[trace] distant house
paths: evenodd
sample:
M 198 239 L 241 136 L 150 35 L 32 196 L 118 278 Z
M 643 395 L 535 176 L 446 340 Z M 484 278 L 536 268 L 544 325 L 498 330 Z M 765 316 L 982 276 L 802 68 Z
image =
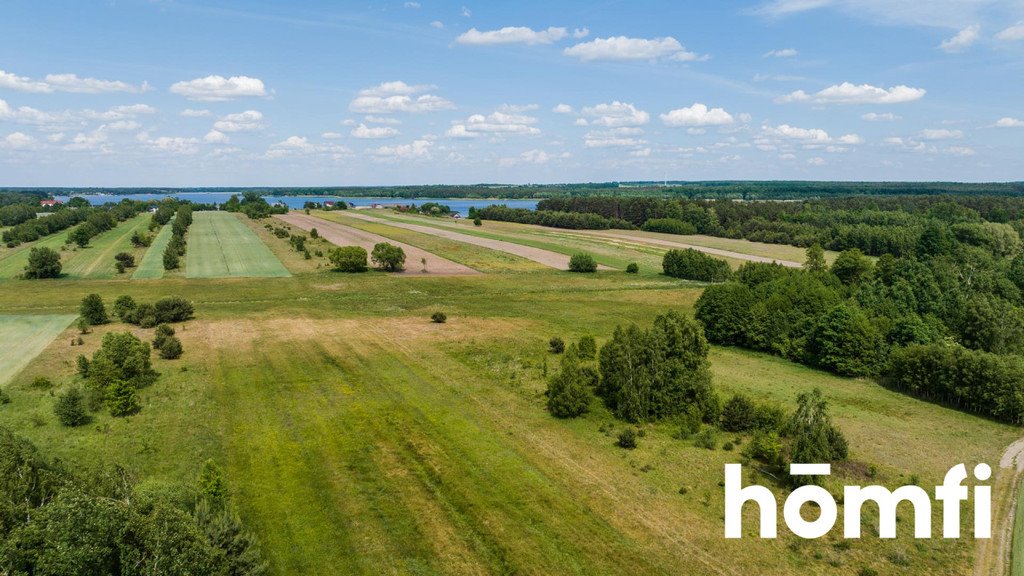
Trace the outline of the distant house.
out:
M 59 201 L 54 199 L 45 199 L 40 201 L 40 207 L 53 207 L 63 204 Z
M 457 212 L 456 212 L 452 214 L 452 218 L 456 219 L 460 219 L 463 217 Z
M 333 201 L 325 201 L 324 203 L 324 207 L 327 208 L 332 208 L 335 206 L 335 202 Z

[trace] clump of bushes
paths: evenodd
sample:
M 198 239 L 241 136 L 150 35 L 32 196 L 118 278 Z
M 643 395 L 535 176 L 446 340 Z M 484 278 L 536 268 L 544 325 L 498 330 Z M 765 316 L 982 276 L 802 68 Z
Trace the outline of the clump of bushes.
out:
M 75 427 L 87 423 L 89 418 L 85 403 L 85 397 L 78 388 L 72 388 L 58 397 L 58 399 L 54 406 L 54 413 L 61 424 L 68 427 Z
M 96 326 L 108 323 L 109 319 L 102 298 L 97 294 L 88 294 L 82 301 L 80 307 L 80 318 L 86 322 L 88 326 Z
M 633 263 L 628 264 L 626 268 L 626 273 L 633 274 L 637 274 L 639 271 L 639 267 L 637 263 L 633 262 Z
M 557 354 L 562 354 L 565 350 L 565 345 L 564 341 L 561 337 L 552 337 L 549 341 L 549 348 L 552 353 Z
M 691 235 L 697 233 L 697 229 L 692 223 L 673 218 L 658 218 L 648 220 L 641 226 L 641 230 L 654 232 L 683 235 Z
M 395 272 L 403 270 L 406 256 L 402 248 L 386 242 L 376 243 L 371 253 L 371 259 L 376 266 L 385 271 Z
M 591 255 L 584 253 L 578 253 L 572 255 L 569 262 L 569 272 L 586 273 L 592 273 L 597 271 L 597 263 Z
M 591 397 L 588 374 L 583 371 L 579 359 L 573 350 L 562 357 L 560 371 L 549 380 L 547 391 L 547 408 L 552 415 L 559 418 L 571 418 L 580 416 L 588 411 Z
M 134 256 L 132 254 L 125 252 L 121 252 L 115 255 L 115 267 L 118 273 L 124 273 L 128 268 L 132 268 L 136 265 Z
M 138 304 L 129 295 L 123 295 L 116 300 L 113 308 L 114 312 L 123 322 L 138 325 L 143 328 L 151 328 L 158 325 L 185 321 L 193 317 L 194 309 L 192 303 L 183 298 L 174 296 L 162 298 L 153 304 L 144 303 Z
M 625 449 L 635 449 L 637 446 L 637 435 L 632 427 L 627 427 L 618 434 L 616 445 Z
M 432 313 L 431 319 L 433 323 L 439 323 L 439 324 L 447 322 L 447 318 L 446 313 L 439 311 Z
M 591 360 L 595 358 L 597 353 L 596 341 L 594 337 L 590 335 L 583 335 L 580 339 L 577 345 L 577 351 L 581 359 L 587 360 Z
M 731 278 L 732 272 L 727 262 L 693 249 L 688 248 L 681 250 L 674 249 L 667 251 L 663 258 L 663 270 L 665 275 L 677 278 L 708 282 L 723 282 Z
M 367 260 L 368 256 L 366 250 L 358 246 L 346 246 L 331 249 L 328 253 L 328 258 L 337 271 L 350 273 L 365 272 L 367 269 Z
M 47 247 L 33 247 L 30 251 L 29 258 L 22 276 L 26 279 L 33 279 L 56 278 L 60 277 L 62 269 L 60 255 L 52 249 Z

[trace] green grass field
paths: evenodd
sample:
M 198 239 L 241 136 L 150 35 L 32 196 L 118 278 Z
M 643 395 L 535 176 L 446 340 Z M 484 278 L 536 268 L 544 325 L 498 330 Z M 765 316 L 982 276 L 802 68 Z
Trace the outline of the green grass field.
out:
M 54 340 L 75 319 L 75 315 L 0 315 L 0 385 L 5 384 Z
M 147 214 L 140 214 L 93 238 L 86 248 L 69 247 L 63 249 L 70 230 L 59 232 L 35 242 L 21 246 L 11 251 L 0 260 L 0 279 L 14 279 L 23 272 L 32 247 L 48 247 L 61 253 L 62 277 L 73 278 L 108 279 L 120 276 L 116 273 L 114 256 L 121 251 L 135 254 L 137 262 L 142 255 L 145 249 L 135 249 L 130 241 L 133 232 L 144 232 L 151 217 Z
M 284 266 L 251 229 L 234 214 L 223 212 L 196 212 L 187 236 L 186 277 L 191 278 L 248 277 L 281 277 L 291 275 Z
M 170 222 L 162 227 L 153 240 L 150 246 L 141 260 L 131 278 L 136 280 L 145 279 L 158 279 L 163 277 L 165 272 L 163 264 L 163 255 L 170 241 L 172 234 L 172 228 Z
M 142 391 L 143 411 L 127 420 L 97 414 L 91 426 L 65 430 L 54 421 L 51 394 L 28 386 L 34 376 L 49 375 L 59 391 L 78 382 L 66 342 L 54 341 L 7 386 L 14 402 L 0 411 L 0 422 L 32 438 L 49 454 L 71 460 L 126 463 L 149 482 L 192 481 L 199 461 L 213 457 L 227 468 L 233 501 L 260 537 L 275 574 L 423 573 L 482 573 L 849 574 L 869 565 L 883 574 L 960 574 L 971 564 L 971 541 L 911 541 L 906 521 L 896 542 L 869 537 L 840 548 L 834 539 L 805 543 L 785 534 L 776 541 L 722 539 L 722 464 L 740 460 L 739 451 L 709 451 L 672 437 L 672 423 L 648 426 L 638 449 L 626 452 L 614 446 L 614 433 L 622 427 L 596 402 L 590 415 L 573 421 L 554 420 L 543 410 L 544 366 L 556 370 L 558 358 L 547 353 L 547 338 L 557 334 L 571 340 L 587 332 L 605 341 L 617 323 L 646 322 L 667 309 L 689 311 L 701 287 L 655 276 L 632 277 L 620 272 L 584 277 L 551 270 L 474 277 L 397 279 L 381 274 L 347 275 L 322 271 L 265 280 L 164 278 L 161 282 L 71 281 L 41 302 L 27 284 L 0 293 L 0 309 L 39 307 L 71 314 L 84 294 L 97 291 L 109 302 L 124 292 L 143 302 L 176 293 L 196 302 L 198 318 L 179 328 L 186 355 L 178 361 L 153 360 L 161 381 Z M 724 394 L 739 390 L 792 407 L 797 392 L 822 387 L 852 448 L 852 465 L 840 472 L 844 481 L 868 482 L 859 470 L 876 465 L 879 481 L 894 487 L 917 475 L 923 485 L 935 484 L 952 462 L 995 461 L 1019 430 L 896 394 L 868 381 L 838 378 L 773 357 L 718 347 L 711 356 L 716 384 Z M 130 329 L 149 340 L 153 331 L 113 324 L 95 328 L 75 354 L 93 351 L 106 331 Z M 447 325 L 428 322 L 433 310 L 447 311 Z M 748 480 L 771 485 L 770 479 L 752 473 Z M 895 566 L 890 558 L 906 556 L 909 566 Z

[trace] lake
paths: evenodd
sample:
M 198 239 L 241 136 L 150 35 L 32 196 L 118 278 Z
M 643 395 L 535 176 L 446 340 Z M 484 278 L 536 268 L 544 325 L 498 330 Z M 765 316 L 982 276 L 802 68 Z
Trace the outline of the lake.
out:
M 301 209 L 305 202 L 345 201 L 354 206 L 369 206 L 376 203 L 383 204 L 408 204 L 419 205 L 429 202 L 436 202 L 446 205 L 463 216 L 467 216 L 470 207 L 482 208 L 493 204 L 504 204 L 513 208 L 523 208 L 535 210 L 538 200 L 460 199 L 433 199 L 429 198 L 409 199 L 376 197 L 300 196 L 263 196 L 269 203 L 282 202 L 294 209 Z M 78 195 L 93 204 L 100 204 L 128 199 L 143 201 L 158 200 L 169 197 L 173 197 L 198 203 L 215 203 L 220 204 L 226 202 L 232 194 L 221 192 L 182 192 L 167 194 L 88 195 Z M 67 202 L 70 196 L 55 195 L 56 200 Z

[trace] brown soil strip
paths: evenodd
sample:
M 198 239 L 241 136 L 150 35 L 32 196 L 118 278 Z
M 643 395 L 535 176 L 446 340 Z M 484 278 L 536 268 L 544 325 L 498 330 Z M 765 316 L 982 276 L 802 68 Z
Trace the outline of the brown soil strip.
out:
M 342 224 L 298 213 L 293 212 L 288 214 L 274 216 L 287 223 L 307 231 L 315 227 L 321 237 L 338 246 L 356 245 L 362 247 L 369 253 L 377 243 L 388 242 L 403 249 L 406 256 L 405 270 L 401 275 L 425 275 L 446 276 L 479 274 L 480 272 L 469 267 L 443 258 L 419 248 L 389 239 L 385 237 L 353 228 Z M 426 260 L 426 273 L 422 263 L 422 259 Z
M 669 248 L 684 249 L 689 248 L 712 255 L 754 262 L 769 263 L 773 262 L 787 267 L 796 268 L 802 267 L 802 263 L 742 253 L 726 250 L 689 244 L 675 241 L 634 235 L 624 231 L 586 231 L 578 230 L 573 232 L 578 234 L 626 240 L 640 244 L 669 247 Z
M 345 215 L 351 217 L 371 222 L 405 229 L 504 252 L 522 257 L 556 269 L 567 270 L 570 256 L 547 250 L 518 244 L 511 242 L 475 236 L 449 230 L 427 226 L 383 219 L 349 210 Z M 608 266 L 598 265 L 600 270 L 611 270 Z

